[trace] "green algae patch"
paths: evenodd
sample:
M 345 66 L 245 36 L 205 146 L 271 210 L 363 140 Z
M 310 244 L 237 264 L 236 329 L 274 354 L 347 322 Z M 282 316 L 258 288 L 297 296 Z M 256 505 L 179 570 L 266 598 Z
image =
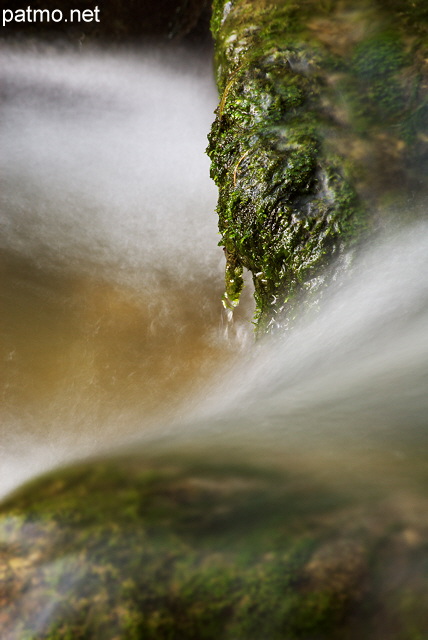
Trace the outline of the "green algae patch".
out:
M 363 507 L 356 494 L 338 492 L 303 474 L 269 471 L 249 466 L 188 459 L 150 459 L 135 456 L 56 471 L 19 491 L 2 506 L 0 513 L 0 618 L 4 640 L 102 639 L 148 640 L 245 640 L 262 637 L 268 640 L 335 640 L 380 637 L 397 640 L 412 640 L 424 627 L 426 617 L 425 558 L 426 518 L 411 520 L 409 510 L 365 499 Z M 424 503 L 414 505 L 418 514 L 427 513 Z M 391 620 L 397 633 L 390 631 Z
M 2 594 L 2 622 L 8 638 L 60 639 L 67 638 L 186 639 L 245 638 L 264 629 L 267 637 L 280 638 L 282 626 L 299 629 L 299 590 L 303 589 L 305 568 L 317 544 L 314 533 L 322 528 L 316 521 L 348 502 L 343 496 L 320 495 L 316 504 L 308 491 L 294 482 L 286 483 L 280 475 L 263 473 L 255 469 L 210 465 L 203 471 L 196 465 L 153 465 L 133 460 L 91 465 L 52 474 L 17 494 L 3 507 L 0 522 L 2 553 L 8 569 Z M 301 508 L 315 520 L 312 533 L 302 531 Z M 301 637 L 298 631 L 289 637 Z
M 393 198 L 398 185 L 420 184 L 420 177 L 409 178 L 410 171 L 423 156 L 422 146 L 415 151 L 415 139 L 423 141 L 422 124 L 425 117 L 426 91 L 426 70 L 421 59 L 422 43 L 412 30 L 403 35 L 397 14 L 362 1 L 357 12 L 353 3 L 233 0 L 229 2 L 215 0 L 211 27 L 215 40 L 215 69 L 220 98 L 207 149 L 211 162 L 211 175 L 219 190 L 218 208 L 219 228 L 226 256 L 226 281 L 225 306 L 236 307 L 243 285 L 242 270 L 250 270 L 255 287 L 256 323 L 260 332 L 269 331 L 279 325 L 287 328 L 304 306 L 317 304 L 325 286 L 342 268 L 345 253 L 349 257 L 379 222 L 369 210 Z

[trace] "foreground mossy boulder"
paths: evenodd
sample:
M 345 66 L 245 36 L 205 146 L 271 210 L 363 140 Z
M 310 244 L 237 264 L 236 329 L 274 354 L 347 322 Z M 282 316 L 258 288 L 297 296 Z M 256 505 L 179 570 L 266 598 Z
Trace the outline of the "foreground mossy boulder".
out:
M 344 266 L 340 259 L 379 223 L 372 210 L 392 203 L 401 191 L 401 203 L 424 187 L 423 164 L 427 157 L 428 92 L 426 8 L 415 2 L 318 1 L 296 2 L 292 0 L 215 0 L 211 25 L 216 45 L 216 76 L 221 100 L 209 138 L 208 153 L 212 161 L 211 174 L 219 188 L 218 215 L 227 264 L 225 306 L 235 307 L 243 285 L 243 267 L 253 273 L 259 330 L 290 323 L 301 300 L 317 301 L 324 284 Z
M 393 502 L 376 493 L 334 489 L 306 475 L 262 470 L 249 466 L 179 459 L 149 459 L 133 456 L 56 472 L 21 490 L 4 504 L 0 513 L 0 621 L 3 640 L 115 640 L 286 640 L 380 640 L 413 640 L 424 637 L 428 624 L 427 555 L 428 512 L 425 498 L 402 499 Z

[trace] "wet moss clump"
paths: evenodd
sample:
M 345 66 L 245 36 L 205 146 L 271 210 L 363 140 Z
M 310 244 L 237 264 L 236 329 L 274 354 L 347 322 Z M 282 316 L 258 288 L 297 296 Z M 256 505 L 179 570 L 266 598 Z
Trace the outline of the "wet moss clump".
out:
M 410 155 L 409 131 L 414 127 L 413 142 L 420 131 L 415 121 L 424 103 L 421 69 L 412 67 L 409 44 L 382 9 L 377 14 L 371 4 L 362 2 L 357 13 L 352 2 L 311 2 L 234 0 L 230 2 L 217 0 L 213 7 L 212 28 L 216 46 L 216 74 L 220 100 L 209 138 L 208 153 L 211 159 L 211 175 L 220 190 L 218 204 L 219 228 L 227 257 L 225 306 L 236 306 L 243 283 L 241 270 L 248 269 L 252 274 L 255 288 L 257 326 L 262 332 L 292 322 L 303 299 L 309 305 L 317 302 L 325 285 L 342 267 L 342 256 L 349 255 L 377 223 L 370 212 L 396 184 L 397 175 L 401 173 L 401 185 L 405 184 Z

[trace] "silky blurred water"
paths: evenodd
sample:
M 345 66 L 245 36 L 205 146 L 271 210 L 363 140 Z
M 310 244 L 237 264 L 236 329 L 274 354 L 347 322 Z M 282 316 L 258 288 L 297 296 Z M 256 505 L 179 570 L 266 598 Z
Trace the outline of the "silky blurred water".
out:
M 168 422 L 180 412 L 185 396 L 194 393 L 231 354 L 232 346 L 224 334 L 221 304 L 223 266 L 214 213 L 216 194 L 209 177 L 209 163 L 203 152 L 216 98 L 208 55 L 195 60 L 187 51 L 90 52 L 84 54 L 26 48 L 2 48 L 0 269 L 1 273 L 1 454 L 0 490 L 3 495 L 25 478 L 61 462 L 109 449 L 161 421 Z
M 319 310 L 305 316 L 295 329 L 255 343 L 252 334 L 250 294 L 244 302 L 233 327 L 228 326 L 221 307 L 224 256 L 218 245 L 215 209 L 216 196 L 204 150 L 216 99 L 210 59 L 184 51 L 78 52 L 1 48 L 0 265 L 1 405 L 0 492 L 3 496 L 26 479 L 71 460 L 109 453 L 138 441 L 143 448 L 190 449 L 196 445 L 227 449 L 229 457 L 246 455 L 271 464 L 310 465 L 337 482 L 351 469 L 374 482 L 404 482 L 426 487 L 428 392 L 428 224 L 422 220 L 426 202 L 416 200 L 408 205 L 419 208 L 419 222 L 379 232 L 343 279 L 333 282 Z

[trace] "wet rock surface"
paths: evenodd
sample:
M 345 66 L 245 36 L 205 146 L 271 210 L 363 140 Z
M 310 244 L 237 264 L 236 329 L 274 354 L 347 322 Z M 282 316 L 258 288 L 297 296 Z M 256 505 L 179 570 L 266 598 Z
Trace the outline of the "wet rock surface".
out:
M 255 288 L 258 327 L 262 332 L 292 323 L 302 298 L 310 305 L 317 304 L 325 284 L 340 272 L 344 252 L 351 253 L 361 240 L 383 224 L 384 208 L 413 200 L 427 192 L 423 170 L 427 152 L 427 115 L 426 12 L 422 6 L 407 2 L 392 4 L 365 2 L 307 2 L 300 6 L 287 0 L 250 2 L 246 0 L 218 1 L 214 3 L 212 24 L 216 48 L 216 66 L 220 100 L 207 149 L 212 161 L 211 174 L 219 189 L 219 227 L 227 257 L 225 306 L 236 307 L 243 284 L 242 269 L 251 271 Z
M 1 541 L 1 612 L 2 636 L 5 640 L 70 638 L 177 639 L 257 638 L 323 640 L 349 638 L 404 640 L 424 637 L 428 621 L 426 546 L 428 527 L 425 498 L 402 496 L 391 501 L 379 492 L 366 491 L 366 495 L 333 489 L 301 474 L 268 472 L 250 466 L 195 462 L 191 460 L 146 460 L 134 456 L 57 472 L 19 491 L 2 506 L 0 521 Z

